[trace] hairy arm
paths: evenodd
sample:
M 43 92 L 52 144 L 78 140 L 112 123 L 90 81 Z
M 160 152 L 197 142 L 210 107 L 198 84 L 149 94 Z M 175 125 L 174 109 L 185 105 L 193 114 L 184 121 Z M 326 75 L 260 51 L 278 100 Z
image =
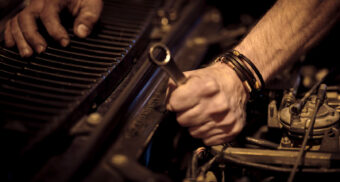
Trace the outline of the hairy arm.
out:
M 258 68 L 267 82 L 277 71 L 294 60 L 299 56 L 305 52 L 312 46 L 335 24 L 339 17 L 340 13 L 340 1 L 336 0 L 279 0 L 264 16 L 244 39 L 235 49 L 247 56 Z
M 279 0 L 265 15 L 255 26 L 245 38 L 234 48 L 237 50 L 254 62 L 266 81 L 270 80 L 278 71 L 301 55 L 320 39 L 338 19 L 340 2 L 339 0 Z M 206 145 L 214 145 L 224 143 L 233 139 L 242 129 L 245 123 L 245 108 L 248 97 L 247 93 L 240 80 L 233 70 L 225 64 L 221 63 L 216 63 L 209 67 L 184 73 L 189 77 L 187 83 L 175 89 L 169 89 L 167 108 L 169 110 L 177 112 L 177 121 L 183 126 L 188 128 L 190 133 L 193 137 L 202 139 Z M 174 82 L 170 81 L 169 88 L 175 88 Z

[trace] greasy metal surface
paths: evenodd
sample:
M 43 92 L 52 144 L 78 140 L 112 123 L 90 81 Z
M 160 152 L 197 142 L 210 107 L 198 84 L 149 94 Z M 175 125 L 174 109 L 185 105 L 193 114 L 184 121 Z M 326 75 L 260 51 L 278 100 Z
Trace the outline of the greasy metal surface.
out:
M 6 166 L 5 173 L 18 181 L 25 181 L 37 172 L 38 168 L 53 155 L 72 141 L 72 137 L 68 136 L 68 131 L 73 124 L 91 111 L 93 105 L 99 104 L 114 91 L 132 68 L 134 59 L 139 57 L 149 41 L 148 35 L 152 26 L 151 21 L 156 4 L 152 0 L 138 1 L 122 1 L 106 0 L 102 18 L 89 37 L 84 39 L 79 39 L 74 36 L 71 29 L 68 30 L 71 42 L 67 48 L 62 48 L 53 41 L 49 40 L 49 46 L 45 53 L 26 59 L 21 58 L 15 49 L 0 48 L 0 144 L 4 147 L 1 151 L 1 167 Z M 64 170 L 60 173 L 55 173 L 57 181 L 62 181 L 73 175 L 74 170 L 78 168 L 81 160 L 79 153 L 73 151 L 72 157 L 66 159 L 58 170 Z M 93 127 L 102 121 L 90 119 L 87 124 Z M 50 177 L 45 176 L 47 181 L 51 181 Z
M 317 116 L 313 130 L 313 135 L 323 135 L 325 131 L 329 130 L 332 126 L 336 126 L 337 123 L 339 119 L 339 113 L 333 108 L 325 104 L 323 104 L 320 108 L 317 114 Z M 302 110 L 301 114 L 299 116 L 300 120 L 299 124 L 303 127 L 301 131 L 295 130 L 294 132 L 301 134 L 305 133 L 304 132 L 305 127 L 309 127 L 309 119 L 315 107 L 314 105 L 315 105 L 314 101 L 307 101 L 307 102 Z M 291 107 L 286 107 L 281 110 L 279 115 L 280 115 L 281 124 L 286 128 L 290 128 L 291 117 L 290 108 Z M 315 97 L 314 96 L 311 100 L 315 99 Z
M 105 156 L 101 159 L 100 163 L 96 166 L 86 181 L 92 181 L 99 178 L 104 181 L 106 180 L 100 176 L 105 176 L 107 181 L 122 181 L 123 177 L 125 175 L 133 175 L 133 170 L 129 173 L 122 176 L 116 173 L 116 167 L 112 167 L 111 161 L 112 157 L 118 154 L 123 154 L 131 160 L 135 161 L 139 159 L 162 119 L 167 115 L 165 111 L 164 104 L 166 86 L 167 82 L 167 75 L 158 68 L 147 81 L 147 82 L 136 98 L 134 104 L 130 106 L 123 116 L 119 117 L 116 116 L 115 119 L 123 119 L 125 122 L 120 134 L 115 142 L 111 144 L 110 148 L 106 152 Z M 184 47 L 179 47 L 178 51 L 173 54 L 178 61 L 177 64 L 181 69 L 186 70 L 191 69 L 198 66 L 200 60 L 207 49 L 208 44 L 197 44 L 193 43 L 195 38 L 198 36 L 204 36 L 204 32 L 216 32 L 219 26 L 216 26 L 217 22 L 211 22 L 211 20 L 205 20 L 201 22 L 200 18 L 197 26 L 194 30 L 184 42 L 179 41 L 178 43 Z M 147 57 L 144 57 L 144 64 L 151 64 L 147 61 Z M 190 10 L 194 10 L 196 6 L 195 1 L 195 6 L 191 6 Z M 207 25 L 213 25 L 208 30 Z M 176 38 L 179 38 L 177 34 Z
M 288 165 L 292 165 L 295 163 L 297 155 L 298 155 L 298 151 L 280 150 L 259 149 L 243 148 L 239 148 L 229 147 L 224 151 L 224 155 L 229 156 L 235 157 L 239 159 L 248 161 L 249 162 L 253 162 L 265 164 Z M 340 160 L 340 154 L 336 153 L 311 152 L 310 152 L 305 152 L 305 158 L 303 164 L 304 166 L 313 167 L 326 167 L 328 168 L 335 164 L 339 164 Z M 221 150 L 221 146 L 214 146 L 213 150 L 215 154 Z

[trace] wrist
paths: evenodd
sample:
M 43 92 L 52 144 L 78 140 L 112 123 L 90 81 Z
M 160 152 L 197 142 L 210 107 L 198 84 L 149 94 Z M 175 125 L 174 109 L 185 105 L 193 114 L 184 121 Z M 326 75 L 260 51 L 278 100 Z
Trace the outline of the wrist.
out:
M 230 93 L 229 92 L 225 90 L 235 89 L 244 99 L 243 100 L 244 103 L 248 101 L 250 97 L 250 95 L 247 89 L 244 85 L 241 80 L 233 69 L 228 65 L 221 62 L 217 62 L 211 65 L 211 69 L 212 67 L 215 71 L 216 69 L 216 79 L 220 80 L 217 82 L 219 82 L 226 93 Z
M 250 99 L 253 100 L 257 100 L 257 98 L 263 94 L 264 87 L 265 89 L 265 84 L 261 74 L 257 68 L 252 61 L 241 53 L 235 50 L 231 50 L 220 56 L 213 61 L 216 63 L 221 63 L 229 68 L 228 71 L 232 70 L 233 73 L 237 75 L 238 79 L 235 80 L 240 80 L 247 93 L 250 95 Z
M 267 66 L 264 64 L 265 54 L 264 52 L 260 52 L 263 50 L 255 51 L 254 51 L 255 49 L 251 46 L 245 45 L 241 43 L 242 44 L 237 45 L 234 49 L 242 54 L 250 60 L 251 60 L 262 76 L 265 83 L 266 82 L 269 80 L 270 74 L 269 70 L 270 66 L 268 64 Z M 251 69 L 255 75 L 256 74 L 252 69 Z M 250 68 L 248 64 L 248 68 Z M 262 56 L 262 57 L 260 56 L 261 54 Z

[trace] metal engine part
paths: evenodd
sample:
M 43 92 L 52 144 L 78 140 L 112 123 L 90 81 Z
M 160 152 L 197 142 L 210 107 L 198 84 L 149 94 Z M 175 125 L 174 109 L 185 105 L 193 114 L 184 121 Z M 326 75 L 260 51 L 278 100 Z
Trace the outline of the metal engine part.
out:
M 290 136 L 298 137 L 301 138 L 305 132 L 305 128 L 309 127 L 310 119 L 311 115 L 315 109 L 315 103 L 316 95 L 312 95 L 310 100 L 308 100 L 302 110 L 298 120 L 292 120 L 291 107 L 286 107 L 279 111 L 280 121 L 283 127 L 287 129 Z M 339 113 L 335 109 L 331 107 L 326 104 L 323 104 L 318 111 L 312 134 L 314 139 L 321 139 L 325 132 L 329 131 L 333 127 L 338 127 Z

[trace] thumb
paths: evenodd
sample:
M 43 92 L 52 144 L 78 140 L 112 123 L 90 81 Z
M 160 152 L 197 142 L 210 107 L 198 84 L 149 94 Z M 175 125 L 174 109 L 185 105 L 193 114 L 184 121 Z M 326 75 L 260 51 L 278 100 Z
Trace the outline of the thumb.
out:
M 87 37 L 91 32 L 92 29 L 94 25 L 98 20 L 100 16 L 102 10 L 103 4 L 102 0 L 83 0 L 80 6 L 79 13 L 76 18 L 74 24 L 74 32 L 78 37 L 83 38 Z

